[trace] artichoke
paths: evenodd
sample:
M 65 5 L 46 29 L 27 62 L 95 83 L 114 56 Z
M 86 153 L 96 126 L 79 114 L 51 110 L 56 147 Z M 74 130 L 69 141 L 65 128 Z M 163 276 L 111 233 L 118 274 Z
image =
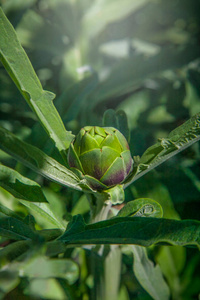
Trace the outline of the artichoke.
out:
M 70 145 L 68 153 L 68 162 L 73 171 L 78 175 L 80 179 L 85 179 L 91 188 L 97 190 L 105 190 L 110 188 L 123 182 L 131 170 L 133 162 L 127 141 L 123 135 L 115 128 L 109 127 L 85 126 L 87 127 L 82 128 Z

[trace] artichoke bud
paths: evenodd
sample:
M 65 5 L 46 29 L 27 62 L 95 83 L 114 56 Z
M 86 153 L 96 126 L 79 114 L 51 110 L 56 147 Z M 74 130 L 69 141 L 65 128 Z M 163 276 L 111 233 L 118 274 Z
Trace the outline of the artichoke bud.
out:
M 68 161 L 69 165 L 81 179 L 85 179 L 90 187 L 96 190 L 105 190 L 122 183 L 131 171 L 133 162 L 129 148 L 129 146 L 125 138 L 117 129 L 110 127 L 105 127 L 103 128 L 95 126 L 87 126 L 82 128 L 76 137 L 72 142 L 69 148 L 68 155 Z

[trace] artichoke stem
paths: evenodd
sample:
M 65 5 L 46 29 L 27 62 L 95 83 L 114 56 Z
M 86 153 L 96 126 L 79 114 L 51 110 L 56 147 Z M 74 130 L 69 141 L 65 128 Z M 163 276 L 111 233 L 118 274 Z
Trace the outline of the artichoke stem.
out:
M 105 220 L 108 218 L 108 214 L 110 209 L 112 205 L 112 202 L 109 200 L 105 201 L 105 197 L 102 195 L 97 195 L 86 193 L 87 198 L 89 202 L 90 208 L 90 215 L 91 213 L 90 219 L 90 223 L 94 223 L 100 221 Z

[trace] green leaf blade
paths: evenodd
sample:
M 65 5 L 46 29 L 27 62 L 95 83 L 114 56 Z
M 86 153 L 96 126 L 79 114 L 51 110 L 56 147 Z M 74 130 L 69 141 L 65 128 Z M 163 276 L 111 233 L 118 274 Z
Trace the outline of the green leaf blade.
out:
M 45 219 L 52 225 L 57 227 L 61 229 L 64 229 L 65 225 L 64 226 L 64 222 L 57 217 L 52 210 L 49 204 L 47 203 L 38 203 L 30 202 L 22 200 L 19 201 L 25 206 L 32 211 L 33 211 L 43 219 Z
M 198 113 L 191 118 L 180 126 L 175 129 L 169 134 L 168 138 L 163 138 L 158 140 L 156 144 L 150 147 L 145 151 L 140 160 L 135 166 L 131 174 L 125 182 L 125 188 L 138 179 L 144 175 L 164 162 L 193 144 L 194 143 L 200 140 L 200 113 Z
M 33 240 L 38 239 L 39 235 L 35 232 L 27 225 L 24 222 L 17 219 L 15 219 L 11 217 L 1 217 L 0 220 L 0 235 L 7 238 L 17 240 L 28 240 L 32 239 Z
M 76 224 L 82 231 L 69 233 L 67 231 L 58 239 L 64 242 L 71 244 L 134 244 L 146 247 L 160 243 L 183 246 L 191 245 L 199 247 L 200 245 L 200 222 L 195 220 L 184 220 L 182 221 L 166 219 L 137 217 L 133 218 L 127 217 L 123 217 L 119 218 L 115 218 L 84 226 L 84 221 L 79 220 L 80 226 Z
M 165 300 L 169 300 L 170 298 L 170 292 L 168 287 L 164 279 L 160 268 L 159 265 L 154 266 L 153 262 L 148 259 L 147 253 L 145 248 L 138 246 L 132 246 L 131 249 L 133 253 L 134 258 L 133 267 L 134 273 L 136 277 L 145 290 L 150 294 L 153 299 L 158 300 L 162 299 Z
M 29 105 L 36 114 L 48 134 L 53 140 L 61 153 L 66 160 L 65 150 L 69 147 L 70 143 L 74 136 L 69 132 L 66 131 L 61 119 L 52 102 L 55 96 L 52 92 L 44 91 L 40 82 L 24 50 L 20 44 L 14 29 L 6 17 L 1 8 L 0 9 L 0 59 L 8 73 Z
M 46 198 L 45 197 L 39 184 L 21 175 L 21 174 L 14 170 L 5 166 L 1 165 L 0 166 L 0 186 L 2 187 L 14 196 L 14 197 L 28 201 L 37 202 L 47 202 Z
M 77 280 L 79 273 L 78 265 L 76 263 L 69 259 L 51 259 L 42 256 L 38 257 L 37 257 L 28 263 L 23 263 L 19 264 L 20 270 L 23 275 L 22 277 L 26 276 L 30 278 L 54 278 L 56 277 L 65 279 L 71 284 L 72 284 Z M 16 266 L 17 268 L 17 263 Z
M 80 180 L 75 176 L 73 172 L 72 172 L 64 166 L 59 163 L 55 160 L 47 155 L 39 149 L 24 142 L 19 140 L 17 137 L 5 129 L 0 127 L 0 149 L 1 149 L 11 155 L 16 159 L 34 171 L 49 179 L 57 182 L 65 186 L 71 187 L 75 189 L 80 190 L 79 184 Z
M 27 251 L 30 250 L 31 247 L 33 247 L 33 244 L 31 240 L 18 240 L 20 241 L 16 241 L 8 245 L 0 250 L 0 263 L 4 264 L 5 263 L 10 262 L 14 260 L 18 257 L 23 254 Z
M 17 214 L 13 211 L 5 206 L 1 204 L 0 205 L 0 213 L 4 214 L 5 216 L 12 217 L 16 219 L 22 220 L 22 217 L 21 216 Z

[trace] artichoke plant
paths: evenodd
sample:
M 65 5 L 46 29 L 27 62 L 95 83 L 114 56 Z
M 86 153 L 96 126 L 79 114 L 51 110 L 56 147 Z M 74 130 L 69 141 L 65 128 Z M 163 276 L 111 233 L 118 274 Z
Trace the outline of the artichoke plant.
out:
M 88 184 L 92 189 L 99 190 L 105 190 L 122 183 L 131 171 L 133 162 L 127 141 L 123 135 L 117 129 L 110 127 L 87 126 L 82 128 L 76 137 L 72 142 L 69 148 L 68 155 L 68 162 L 73 171 L 78 175 L 80 179 L 85 179 Z

